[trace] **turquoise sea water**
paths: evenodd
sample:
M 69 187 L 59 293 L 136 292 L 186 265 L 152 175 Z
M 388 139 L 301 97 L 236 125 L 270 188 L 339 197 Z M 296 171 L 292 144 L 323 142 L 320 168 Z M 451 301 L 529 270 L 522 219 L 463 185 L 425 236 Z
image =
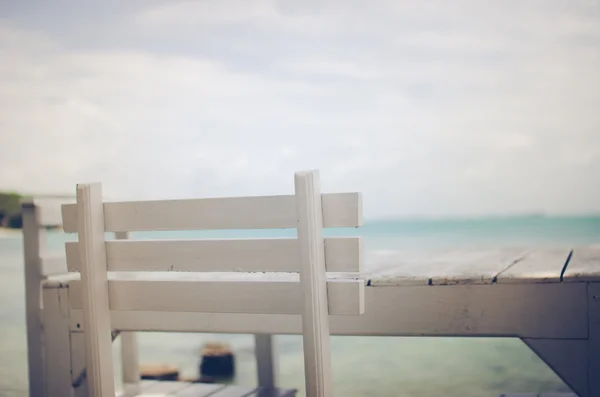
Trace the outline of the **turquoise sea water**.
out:
M 335 395 L 352 397 L 367 396 L 497 396 L 504 392 L 545 392 L 566 390 L 566 386 L 531 352 L 517 339 L 459 338 L 332 337 Z M 379 254 L 397 250 L 401 256 L 432 249 L 545 246 L 573 246 L 600 243 L 600 217 L 541 217 L 531 216 L 488 219 L 373 221 L 359 229 L 329 230 L 328 235 L 364 235 L 368 261 L 376 261 Z M 27 396 L 26 344 L 24 307 L 22 243 L 19 233 L 0 239 L 0 396 Z M 162 362 L 178 365 L 184 376 L 196 376 L 200 349 L 204 342 L 211 340 L 227 341 L 235 349 L 237 361 L 236 383 L 251 385 L 256 384 L 252 335 L 229 335 L 142 333 L 139 337 L 141 362 Z M 279 351 L 280 384 L 303 389 L 303 367 L 301 338 L 297 336 L 278 336 L 276 340 Z M 294 234 L 289 230 L 162 233 L 138 233 L 135 238 L 283 236 Z M 63 233 L 48 232 L 47 241 L 50 250 L 61 250 L 66 237 Z M 117 338 L 115 353 L 120 348 Z

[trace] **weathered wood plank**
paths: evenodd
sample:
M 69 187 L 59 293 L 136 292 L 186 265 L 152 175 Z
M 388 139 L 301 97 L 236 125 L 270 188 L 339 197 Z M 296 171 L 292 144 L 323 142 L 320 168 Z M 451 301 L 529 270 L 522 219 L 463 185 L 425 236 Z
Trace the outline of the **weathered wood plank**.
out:
M 292 195 L 284 196 L 267 196 L 153 201 L 121 202 L 104 203 L 105 225 L 107 232 L 130 231 L 246 229 L 263 229 L 296 228 L 296 198 Z M 362 225 L 362 201 L 360 193 L 323 194 L 323 219 L 324 227 L 356 227 Z M 64 230 L 69 233 L 77 233 L 77 209 L 74 204 L 62 205 L 63 223 Z
M 497 282 L 501 284 L 504 283 L 541 283 L 560 282 L 561 273 L 564 266 L 570 253 L 570 249 L 566 248 L 544 248 L 529 251 L 519 260 L 506 270 L 497 276 Z
M 498 274 L 518 261 L 525 255 L 525 250 L 518 248 L 516 249 L 472 250 L 456 250 L 444 256 L 443 261 L 440 261 L 440 266 L 435 266 L 439 273 L 434 274 L 430 281 L 432 285 L 476 284 L 490 284 L 495 281 Z
M 575 247 L 571 258 L 565 271 L 563 281 L 568 282 L 595 281 L 600 281 L 600 245 L 593 245 L 595 246 L 579 247 Z
M 413 285 L 446 285 L 469 284 L 489 284 L 495 281 L 496 276 L 524 256 L 525 250 L 520 248 L 508 249 L 468 250 L 466 249 L 456 250 L 432 251 L 404 254 L 400 252 L 392 253 L 379 257 L 378 262 L 367 271 L 366 276 L 370 281 L 370 285 L 376 286 Z
M 298 314 L 302 312 L 302 292 L 300 283 L 285 281 L 232 281 L 159 281 L 135 279 L 137 280 L 109 280 L 108 285 L 108 297 L 111 310 L 140 311 L 167 311 L 227 313 Z M 364 282 L 360 280 L 330 280 L 327 287 L 331 314 L 348 315 L 360 314 L 364 307 Z M 83 304 L 81 282 L 76 280 L 70 283 L 72 308 L 81 309 Z
M 587 291 L 585 283 L 551 283 L 547 284 L 502 284 L 480 285 L 379 287 L 365 287 L 366 310 L 362 316 L 342 316 L 330 315 L 331 334 L 338 335 L 391 336 L 494 336 L 544 338 L 587 338 Z M 249 333 L 301 334 L 301 317 L 297 315 L 271 315 L 126 311 L 112 310 L 111 321 L 115 329 L 123 330 L 225 333 Z M 71 331 L 81 331 L 81 311 L 71 310 Z
M 108 271 L 173 271 L 196 272 L 299 272 L 300 260 L 298 253 L 298 240 L 293 238 L 278 238 L 276 239 L 236 239 L 214 240 L 124 240 L 110 241 L 106 243 Z M 360 237 L 333 237 L 325 239 L 325 259 L 328 272 L 360 272 L 362 268 L 362 242 Z M 80 270 L 79 242 L 68 242 L 65 246 L 69 271 L 75 272 Z

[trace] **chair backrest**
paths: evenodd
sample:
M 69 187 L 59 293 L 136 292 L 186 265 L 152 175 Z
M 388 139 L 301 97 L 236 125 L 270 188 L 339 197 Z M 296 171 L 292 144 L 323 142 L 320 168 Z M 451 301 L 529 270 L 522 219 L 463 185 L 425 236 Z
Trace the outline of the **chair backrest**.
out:
M 114 395 L 110 349 L 110 311 L 202 312 L 273 314 L 302 314 L 307 396 L 330 396 L 331 390 L 328 314 L 358 315 L 364 312 L 364 282 L 352 274 L 328 279 L 325 272 L 360 272 L 362 266 L 361 237 L 323 237 L 322 228 L 359 227 L 362 223 L 362 201 L 359 193 L 321 194 L 318 173 L 313 171 L 295 174 L 295 195 L 103 203 L 100 184 L 77 185 L 77 204 L 63 205 L 63 227 L 66 232 L 78 233 L 78 242 L 66 243 L 68 270 L 81 272 L 81 280 L 70 283 L 72 308 L 82 309 L 86 346 L 86 361 L 90 391 L 93 397 Z M 297 238 L 105 241 L 105 232 L 165 231 L 171 230 L 276 229 L 297 228 Z M 120 277 L 118 272 L 161 272 L 152 274 Z M 109 280 L 107 271 L 115 272 Z

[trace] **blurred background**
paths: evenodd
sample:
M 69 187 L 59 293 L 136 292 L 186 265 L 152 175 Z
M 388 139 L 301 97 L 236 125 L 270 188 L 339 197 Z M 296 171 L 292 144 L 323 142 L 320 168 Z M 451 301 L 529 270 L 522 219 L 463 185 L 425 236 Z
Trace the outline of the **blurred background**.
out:
M 106 198 L 125 200 L 293 193 L 293 172 L 319 168 L 324 192 L 362 191 L 367 222 L 364 233 L 370 260 L 376 261 L 379 253 L 440 248 L 591 244 L 600 242 L 600 2 L 596 0 L 419 1 L 291 0 L 104 1 L 98 2 L 0 0 L 0 205 L 0 361 L 0 396 L 22 396 L 27 394 L 22 251 L 18 205 L 19 195 L 72 196 L 77 183 L 101 181 Z M 347 396 L 441 396 L 496 396 L 502 392 L 567 390 L 560 380 L 518 340 L 333 337 L 333 353 L 336 393 Z M 252 336 L 142 334 L 140 359 L 178 364 L 184 374 L 196 374 L 200 347 L 205 340 L 223 339 L 232 345 L 239 360 L 237 383 L 254 384 Z M 300 337 L 277 337 L 281 350 L 281 384 L 303 388 L 303 363 Z M 50 248 L 62 249 L 65 236 L 48 231 Z

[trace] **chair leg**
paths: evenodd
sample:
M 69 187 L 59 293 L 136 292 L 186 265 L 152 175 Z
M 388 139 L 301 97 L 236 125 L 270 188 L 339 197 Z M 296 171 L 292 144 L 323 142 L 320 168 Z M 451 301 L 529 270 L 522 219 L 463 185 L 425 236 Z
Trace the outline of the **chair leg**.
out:
M 43 291 L 43 317 L 46 343 L 44 345 L 45 351 L 46 397 L 66 397 L 73 396 L 73 390 L 71 380 L 71 351 L 69 324 L 69 315 L 70 307 L 68 286 L 59 286 L 45 287 Z
M 254 334 L 255 344 L 255 352 L 257 368 L 258 384 L 259 387 L 265 387 L 274 388 L 277 384 L 277 363 L 276 350 L 273 344 L 273 336 L 269 334 Z
M 121 353 L 123 384 L 126 395 L 135 395 L 139 392 L 140 376 L 137 336 L 135 332 L 120 332 L 121 344 Z

